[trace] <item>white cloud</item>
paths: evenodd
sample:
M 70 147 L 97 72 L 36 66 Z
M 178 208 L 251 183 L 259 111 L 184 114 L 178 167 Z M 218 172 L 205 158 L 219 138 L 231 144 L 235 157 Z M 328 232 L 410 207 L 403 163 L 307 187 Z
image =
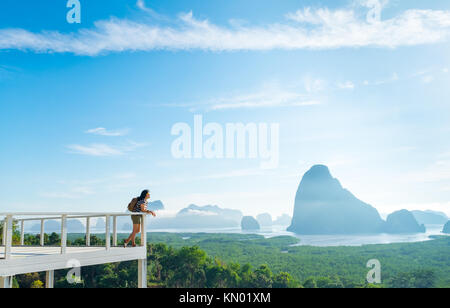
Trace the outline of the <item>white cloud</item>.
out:
M 327 82 L 324 80 L 315 78 L 307 77 L 305 77 L 303 83 L 304 81 L 304 86 L 306 91 L 309 93 L 314 93 L 321 92 L 325 90 L 327 86 Z
M 251 94 L 226 98 L 222 98 L 215 101 L 210 108 L 212 110 L 218 110 L 248 108 L 277 107 L 296 107 L 318 105 L 319 101 L 310 99 L 303 94 L 299 93 L 286 91 L 282 90 L 272 91 L 269 90 Z
M 90 129 L 86 131 L 86 133 L 91 134 L 99 135 L 104 136 L 123 136 L 127 134 L 128 134 L 129 130 L 127 129 L 118 130 L 110 131 L 102 127 L 97 127 L 99 128 Z
M 84 187 L 74 187 L 65 192 L 45 192 L 40 194 L 41 196 L 45 198 L 58 199 L 77 199 L 82 198 L 89 195 L 93 195 L 95 193 L 94 192 L 91 188 L 82 186 Z
M 258 176 L 263 175 L 264 173 L 262 169 L 242 169 L 238 170 L 234 170 L 224 173 L 213 174 L 205 176 L 200 177 L 196 178 L 202 180 L 207 179 L 218 179 L 235 178 L 239 177 Z
M 374 81 L 371 82 L 371 81 L 366 80 L 362 83 L 366 86 L 379 86 L 396 82 L 400 80 L 400 79 L 397 73 L 394 72 L 390 77 L 385 79 Z
M 341 89 L 348 90 L 353 90 L 355 88 L 355 84 L 354 83 L 350 81 L 347 81 L 343 83 L 338 83 L 338 87 Z
M 147 13 L 152 17 L 155 19 L 160 20 L 165 20 L 167 19 L 163 16 L 157 13 L 152 9 L 146 6 L 145 1 L 143 0 L 137 0 L 136 5 L 139 9 Z
M 149 10 L 146 6 L 144 1 L 142 0 L 137 0 L 136 6 L 142 10 Z
M 93 144 L 85 146 L 75 144 L 67 146 L 68 149 L 72 151 L 72 153 L 76 154 L 80 154 L 84 155 L 101 157 L 114 156 L 119 156 L 135 150 L 148 145 L 145 143 L 137 143 L 130 140 L 127 145 L 121 146 L 112 146 L 105 144 Z
M 313 10 L 309 7 L 304 9 L 299 10 L 294 13 L 290 13 L 286 14 L 286 18 L 293 21 L 300 23 L 316 25 L 322 25 L 331 26 L 339 24 L 349 24 L 355 20 L 355 15 L 354 11 L 350 10 L 345 10 L 341 9 L 333 11 L 326 8 Z
M 248 93 L 237 94 L 211 99 L 205 102 L 195 103 L 165 104 L 162 106 L 171 107 L 181 107 L 190 108 L 191 111 L 195 111 L 198 109 L 203 109 L 209 111 L 219 111 L 237 109 L 250 109 L 263 108 L 286 107 L 302 107 L 322 104 L 319 99 L 299 90 L 297 86 L 293 87 L 282 85 L 277 82 L 264 83 L 260 88 Z
M 305 8 L 289 14 L 287 21 L 258 26 L 220 26 L 209 21 L 195 19 L 192 13 L 179 14 L 178 24 L 173 26 L 150 24 L 115 18 L 95 22 L 94 27 L 70 33 L 54 31 L 31 32 L 24 29 L 12 28 L 0 29 L 0 49 L 8 49 L 29 50 L 37 52 L 70 53 L 93 56 L 109 52 L 143 51 L 167 49 L 174 50 L 188 50 L 197 49 L 215 51 L 294 49 L 331 49 L 347 47 L 384 47 L 393 48 L 401 46 L 410 46 L 442 42 L 448 40 L 450 29 L 450 11 L 440 10 L 421 10 L 415 9 L 407 10 L 389 19 L 372 22 L 367 21 L 359 15 L 355 8 L 331 10 L 327 8 L 315 9 Z M 144 2 L 138 0 L 137 5 L 142 9 L 146 8 Z
M 86 146 L 78 145 L 74 144 L 76 145 L 69 145 L 68 148 L 73 151 L 73 153 L 92 156 L 113 156 L 122 155 L 125 153 L 124 152 L 118 149 L 105 144 L 93 144 Z

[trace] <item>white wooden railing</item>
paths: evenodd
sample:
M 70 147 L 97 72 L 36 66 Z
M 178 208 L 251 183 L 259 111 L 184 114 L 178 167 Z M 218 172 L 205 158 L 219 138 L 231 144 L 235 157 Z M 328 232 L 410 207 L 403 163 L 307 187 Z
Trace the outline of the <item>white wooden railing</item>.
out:
M 12 239 L 13 231 L 13 222 L 20 223 L 20 245 L 24 246 L 25 226 L 25 221 L 40 221 L 40 246 L 45 246 L 45 228 L 44 230 L 45 221 L 50 220 L 61 220 L 61 254 L 66 254 L 67 242 L 67 219 L 86 219 L 86 246 L 91 246 L 90 239 L 90 223 L 92 218 L 105 218 L 105 249 L 110 251 L 111 245 L 111 231 L 110 229 L 111 217 L 113 222 L 112 233 L 112 247 L 117 246 L 117 217 L 130 216 L 138 215 L 142 216 L 141 233 L 141 246 L 146 246 L 147 239 L 146 232 L 146 213 L 0 213 L 0 217 L 5 217 L 4 222 L 2 244 L 5 248 L 4 259 L 8 260 L 11 256 Z M 23 217 L 30 217 L 28 218 L 21 218 Z

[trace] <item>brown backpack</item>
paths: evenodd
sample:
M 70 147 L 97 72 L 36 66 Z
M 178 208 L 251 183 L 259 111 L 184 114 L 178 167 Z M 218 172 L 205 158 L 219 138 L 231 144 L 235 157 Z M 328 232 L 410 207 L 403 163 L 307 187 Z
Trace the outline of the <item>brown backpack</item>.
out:
M 138 200 L 138 198 L 133 198 L 129 204 L 128 206 L 128 210 L 131 212 L 134 212 L 135 205 L 137 204 Z

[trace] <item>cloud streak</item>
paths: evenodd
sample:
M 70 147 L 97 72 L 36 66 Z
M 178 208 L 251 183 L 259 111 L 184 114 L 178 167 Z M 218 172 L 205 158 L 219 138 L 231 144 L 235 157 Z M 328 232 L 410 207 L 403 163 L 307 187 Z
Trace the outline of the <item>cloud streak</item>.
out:
M 242 109 L 274 108 L 277 107 L 303 107 L 319 105 L 321 104 L 320 98 L 295 87 L 288 87 L 285 85 L 281 85 L 277 82 L 270 82 L 264 84 L 261 88 L 252 92 L 248 92 L 232 95 L 214 98 L 202 103 L 190 103 L 164 104 L 165 107 L 175 107 L 188 108 L 193 112 L 200 109 L 207 111 L 222 111 Z M 305 85 L 306 91 L 307 91 L 307 85 Z
M 117 130 L 108 130 L 102 127 L 97 127 L 99 128 L 90 129 L 85 132 L 85 133 L 90 134 L 98 135 L 102 136 L 115 137 L 123 136 L 127 135 L 129 131 L 127 129 Z
M 104 144 L 91 144 L 87 146 L 75 144 L 66 146 L 73 154 L 78 154 L 90 156 L 101 157 L 121 156 L 127 153 L 132 152 L 139 148 L 146 146 L 148 144 L 142 143 L 138 143 L 130 141 L 128 145 L 124 146 L 117 147 Z
M 91 156 L 114 156 L 123 155 L 124 153 L 122 150 L 115 148 L 105 144 L 93 144 L 85 146 L 74 144 L 75 145 L 70 145 L 69 144 L 68 149 L 72 150 L 73 153 Z
M 45 53 L 68 53 L 93 56 L 111 52 L 165 50 L 197 50 L 220 51 L 261 50 L 337 49 L 335 48 L 382 47 L 393 48 L 401 46 L 410 46 L 442 42 L 448 40 L 450 29 L 450 11 L 440 10 L 407 10 L 390 19 L 382 20 L 367 20 L 354 8 L 331 10 L 327 8 L 317 9 L 306 8 L 288 14 L 282 22 L 256 26 L 218 25 L 206 20 L 195 19 L 192 13 L 180 14 L 176 24 L 171 26 L 145 23 L 113 18 L 96 22 L 93 28 L 80 30 L 76 32 L 66 33 L 55 31 L 30 32 L 24 29 L 0 28 L 0 49 L 24 50 Z M 137 5 L 145 11 L 145 4 L 140 0 Z

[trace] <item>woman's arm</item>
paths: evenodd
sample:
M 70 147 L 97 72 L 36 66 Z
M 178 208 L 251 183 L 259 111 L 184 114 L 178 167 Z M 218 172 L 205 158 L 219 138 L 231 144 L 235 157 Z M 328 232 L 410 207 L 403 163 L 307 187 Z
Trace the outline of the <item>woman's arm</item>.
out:
M 145 203 L 141 205 L 141 212 L 143 212 L 149 214 L 150 214 L 155 217 L 156 215 L 153 211 L 149 211 L 147 208 L 146 204 Z

